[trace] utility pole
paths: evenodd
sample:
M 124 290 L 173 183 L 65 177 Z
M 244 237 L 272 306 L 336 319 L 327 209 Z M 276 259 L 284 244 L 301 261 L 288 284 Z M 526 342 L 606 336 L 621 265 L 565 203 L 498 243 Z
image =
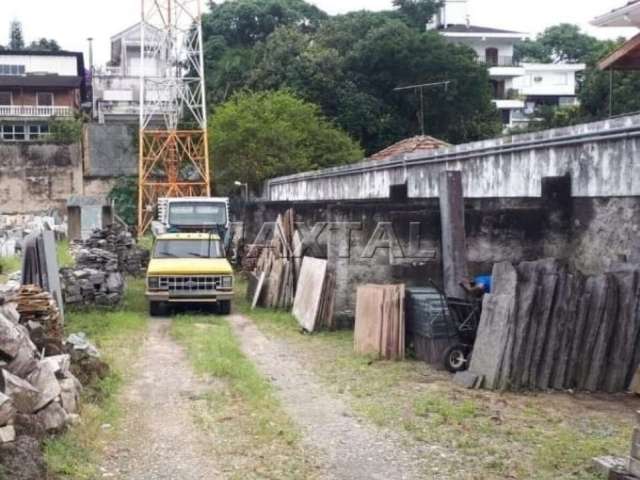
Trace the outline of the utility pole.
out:
M 445 81 L 414 85 L 398 87 L 393 90 L 397 92 L 404 91 L 412 90 L 419 96 L 420 102 L 420 115 L 419 120 L 421 129 L 421 133 L 424 137 L 425 133 L 425 113 L 424 90 L 426 88 L 444 87 L 446 93 L 448 86 L 454 81 L 449 80 Z
M 87 39 L 89 47 L 89 52 L 88 50 L 89 58 L 89 69 L 92 75 L 94 72 L 93 49 L 93 37 L 88 37 Z

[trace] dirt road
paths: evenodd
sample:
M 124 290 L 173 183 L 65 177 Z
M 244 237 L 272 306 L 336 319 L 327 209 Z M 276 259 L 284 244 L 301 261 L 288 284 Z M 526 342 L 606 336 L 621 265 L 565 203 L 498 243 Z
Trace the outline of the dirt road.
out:
M 303 430 L 303 440 L 307 445 L 320 451 L 323 458 L 318 459 L 323 471 L 322 478 L 341 480 L 379 480 L 425 479 L 423 466 L 435 453 L 426 446 L 421 449 L 411 445 L 408 439 L 396 433 L 376 428 L 355 418 L 350 409 L 342 400 L 331 395 L 320 383 L 295 357 L 285 341 L 268 338 L 248 319 L 242 316 L 236 315 L 230 317 L 230 321 L 245 353 L 257 366 L 262 373 L 273 382 L 285 410 Z
M 212 386 L 195 376 L 182 350 L 169 335 L 170 320 L 151 319 L 149 332 L 144 342 L 139 360 L 132 367 L 136 376 L 123 392 L 124 420 L 119 429 L 117 442 L 108 449 L 106 460 L 102 469 L 104 478 L 135 480 L 209 480 L 221 478 L 207 451 L 208 438 L 194 423 L 190 402 L 194 402 Z

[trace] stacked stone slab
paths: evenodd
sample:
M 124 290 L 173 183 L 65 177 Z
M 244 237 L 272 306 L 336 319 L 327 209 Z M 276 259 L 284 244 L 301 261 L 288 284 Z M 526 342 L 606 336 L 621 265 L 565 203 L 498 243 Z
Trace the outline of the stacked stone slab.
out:
M 71 268 L 64 268 L 60 270 L 61 284 L 65 305 L 83 307 L 95 305 L 113 307 L 121 303 L 124 294 L 125 282 L 123 274 L 118 269 L 118 263 L 115 254 L 99 249 L 82 250 L 78 258 L 78 266 Z
M 116 255 L 118 267 L 118 271 L 134 276 L 141 276 L 145 274 L 149 259 L 149 252 L 137 245 L 130 232 L 119 226 L 114 224 L 104 229 L 98 229 L 94 230 L 89 238 L 85 240 L 75 242 L 74 248 L 77 250 L 77 258 L 84 251 L 97 249 L 110 252 Z
M 614 392 L 626 391 L 640 362 L 640 265 L 623 265 L 601 275 L 586 276 L 569 268 L 556 259 L 546 259 L 534 262 L 524 262 L 515 267 L 508 263 L 497 264 L 493 270 L 494 288 L 491 294 L 485 296 L 481 321 L 469 371 L 481 378 L 484 388 L 506 390 L 544 390 L 548 389 Z

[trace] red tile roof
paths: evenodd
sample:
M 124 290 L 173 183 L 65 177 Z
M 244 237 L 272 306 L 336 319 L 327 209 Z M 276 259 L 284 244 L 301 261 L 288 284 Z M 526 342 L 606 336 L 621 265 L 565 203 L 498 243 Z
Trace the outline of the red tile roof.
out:
M 412 153 L 419 151 L 425 151 L 448 147 L 452 145 L 438 139 L 430 136 L 416 136 L 401 141 L 386 148 L 370 156 L 369 159 L 374 160 L 385 160 L 405 154 Z

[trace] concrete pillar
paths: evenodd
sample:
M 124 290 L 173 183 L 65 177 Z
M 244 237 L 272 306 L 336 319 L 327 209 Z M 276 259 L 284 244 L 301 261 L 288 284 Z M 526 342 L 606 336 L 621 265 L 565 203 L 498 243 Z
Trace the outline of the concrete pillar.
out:
M 465 226 L 464 215 L 464 200 L 462 186 L 462 176 L 460 171 L 445 171 L 440 173 L 439 184 L 439 189 L 442 235 L 442 248 L 443 280 L 445 293 L 449 296 L 464 298 L 466 293 L 459 285 L 462 280 L 468 276 Z

